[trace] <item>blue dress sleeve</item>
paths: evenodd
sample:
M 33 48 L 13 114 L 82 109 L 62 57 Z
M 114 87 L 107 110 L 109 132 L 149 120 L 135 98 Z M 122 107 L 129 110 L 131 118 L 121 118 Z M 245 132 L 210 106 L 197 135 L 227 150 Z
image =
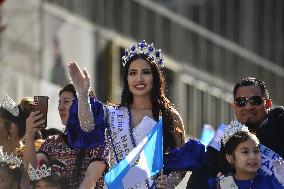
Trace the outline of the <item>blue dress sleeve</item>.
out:
M 88 132 L 82 130 L 80 126 L 80 123 L 78 115 L 78 100 L 76 97 L 73 101 L 71 106 L 69 110 L 69 115 L 68 122 L 66 128 L 67 136 L 69 144 L 74 148 L 84 149 L 88 149 L 96 147 L 100 145 L 104 144 L 105 136 L 105 132 L 106 124 L 104 118 L 104 112 L 103 105 L 100 101 L 96 100 L 92 97 L 89 97 L 92 111 L 94 117 L 95 123 L 95 127 L 92 131 Z
M 284 186 L 282 186 L 274 175 L 270 175 L 272 176 L 265 176 L 269 179 L 266 180 L 270 180 L 266 182 L 270 183 L 271 186 L 268 185 L 268 188 L 275 189 L 284 189 Z
M 208 189 L 216 189 L 217 188 L 217 184 L 216 177 L 211 177 L 208 179 L 207 188 Z
M 204 156 L 205 150 L 205 146 L 199 142 L 200 141 L 193 139 L 191 139 L 181 147 L 179 148 L 173 148 L 169 153 L 164 155 L 164 168 L 162 168 L 166 171 L 178 170 L 187 171 L 191 171 L 197 168 L 202 164 Z

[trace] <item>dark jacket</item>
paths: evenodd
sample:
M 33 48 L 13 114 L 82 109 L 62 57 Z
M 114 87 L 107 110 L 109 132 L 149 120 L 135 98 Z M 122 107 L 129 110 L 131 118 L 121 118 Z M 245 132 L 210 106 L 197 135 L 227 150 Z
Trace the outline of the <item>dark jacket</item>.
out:
M 256 134 L 260 141 L 260 143 L 271 149 L 283 158 L 284 158 L 284 106 L 280 106 L 272 109 L 268 112 L 268 117 L 263 123 L 257 130 Z M 219 151 L 209 146 L 205 154 L 202 166 L 198 169 L 192 172 L 187 184 L 187 189 L 207 189 L 207 185 L 209 177 L 215 177 L 219 171 Z
M 283 106 L 279 106 L 274 108 L 268 112 L 268 118 L 257 130 L 256 134 L 261 143 L 275 152 L 283 158 L 284 158 L 284 108 Z

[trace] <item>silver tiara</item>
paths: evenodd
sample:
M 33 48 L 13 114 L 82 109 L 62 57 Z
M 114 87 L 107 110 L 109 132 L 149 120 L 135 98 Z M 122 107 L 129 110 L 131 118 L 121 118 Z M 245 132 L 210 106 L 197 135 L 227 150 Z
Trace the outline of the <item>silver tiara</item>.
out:
M 155 49 L 153 43 L 149 45 L 150 44 L 147 44 L 145 40 L 143 40 L 137 44 L 134 43 L 129 49 L 126 48 L 124 52 L 124 56 L 122 58 L 122 63 L 124 67 L 128 61 L 134 56 L 139 54 L 143 54 L 147 56 L 149 60 L 154 62 L 158 67 L 160 69 L 164 67 L 164 62 L 163 64 L 164 59 L 161 53 L 161 49 Z
M 52 175 L 51 171 L 51 167 L 47 167 L 47 165 L 46 164 L 42 164 L 42 165 L 35 169 L 33 167 L 29 162 L 28 169 L 28 174 L 30 178 L 31 181 L 38 180 L 43 179 L 41 178 L 47 177 Z
M 6 110 L 14 116 L 17 117 L 19 114 L 19 109 L 16 103 L 6 94 L 2 99 L 1 101 L 0 108 L 2 107 L 2 108 Z
M 14 154 L 8 155 L 6 151 L 4 154 L 3 150 L 3 146 L 0 146 L 0 164 L 7 164 L 9 168 L 12 168 L 13 169 L 17 167 L 20 167 L 22 163 L 22 160 L 16 156 L 12 155 Z
M 229 125 L 226 127 L 223 135 L 221 139 L 221 140 L 223 144 L 224 146 L 230 138 L 236 133 L 240 131 L 244 131 L 249 132 L 248 127 L 247 127 L 241 123 L 235 120 L 236 121 L 231 121 Z

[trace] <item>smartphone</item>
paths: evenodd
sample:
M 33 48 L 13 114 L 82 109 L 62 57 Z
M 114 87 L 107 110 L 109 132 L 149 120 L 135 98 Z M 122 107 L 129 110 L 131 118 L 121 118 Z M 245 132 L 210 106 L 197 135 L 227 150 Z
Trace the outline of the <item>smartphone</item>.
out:
M 48 105 L 48 101 L 49 97 L 47 96 L 34 96 L 34 102 L 33 111 L 40 111 L 40 113 L 44 115 L 44 117 L 45 123 L 39 127 L 46 128 L 47 126 L 47 121 Z

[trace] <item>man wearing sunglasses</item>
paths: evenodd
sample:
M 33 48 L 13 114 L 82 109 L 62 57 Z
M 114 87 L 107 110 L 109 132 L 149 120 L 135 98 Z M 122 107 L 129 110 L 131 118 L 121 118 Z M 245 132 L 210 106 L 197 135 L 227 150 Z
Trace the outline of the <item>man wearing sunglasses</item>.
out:
M 284 110 L 283 106 L 272 108 L 272 101 L 269 97 L 269 94 L 264 82 L 255 78 L 249 77 L 243 79 L 235 85 L 234 92 L 234 101 L 233 106 L 237 120 L 247 126 L 251 132 L 255 133 L 258 138 L 262 144 L 269 148 L 284 158 Z
M 234 108 L 235 115 L 238 121 L 244 124 L 249 128 L 250 132 L 255 133 L 258 138 L 262 144 L 269 148 L 284 158 L 284 107 L 282 106 L 272 108 L 272 101 L 269 97 L 269 93 L 264 82 L 255 78 L 249 77 L 243 79 L 235 85 L 233 93 L 234 95 L 233 110 Z M 208 146 L 202 166 L 198 169 L 192 172 L 191 176 L 187 184 L 187 189 L 207 189 L 207 182 L 210 177 L 215 177 L 219 171 L 219 158 L 219 151 L 212 147 Z

